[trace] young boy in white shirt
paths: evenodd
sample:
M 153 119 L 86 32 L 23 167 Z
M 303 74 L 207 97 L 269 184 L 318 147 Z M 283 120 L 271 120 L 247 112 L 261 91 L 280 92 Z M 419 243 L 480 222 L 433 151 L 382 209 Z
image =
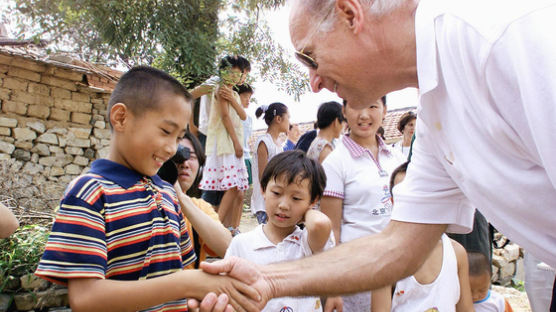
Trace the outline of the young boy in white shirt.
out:
M 485 255 L 479 252 L 468 252 L 469 272 L 469 278 L 473 302 L 473 307 L 476 312 L 513 312 L 513 310 L 505 298 L 501 295 L 495 292 L 491 291 L 491 279 L 492 275 L 490 262 Z
M 263 194 L 268 221 L 249 232 L 240 234 L 233 238 L 226 254 L 226 258 L 233 256 L 241 257 L 262 265 L 272 263 L 302 258 L 329 248 L 334 245 L 334 241 L 331 237 L 331 223 L 327 216 L 316 210 L 310 209 L 321 198 L 326 182 L 326 177 L 324 171 L 319 163 L 307 157 L 304 152 L 296 150 L 281 153 L 272 158 L 263 172 L 261 180 L 261 189 Z M 322 311 L 322 305 L 319 297 L 283 297 L 270 300 L 262 311 L 275 311 L 302 312 L 313 311 Z M 328 298 L 327 304 L 331 305 L 341 312 L 341 297 Z M 305 226 L 303 230 L 297 224 L 303 220 Z

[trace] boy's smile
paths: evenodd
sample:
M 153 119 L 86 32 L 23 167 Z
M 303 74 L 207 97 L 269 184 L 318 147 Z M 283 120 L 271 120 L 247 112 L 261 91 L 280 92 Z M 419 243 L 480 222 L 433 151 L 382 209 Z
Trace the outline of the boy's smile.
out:
M 144 175 L 149 176 L 155 175 L 162 165 L 176 153 L 178 140 L 183 136 L 191 113 L 190 105 L 183 96 L 167 92 L 158 92 L 158 104 L 156 108 L 135 114 L 128 109 L 125 105 L 120 103 L 113 106 L 111 114 L 115 119 L 112 123 L 114 127 L 114 140 L 112 144 L 109 159 L 119 163 Z

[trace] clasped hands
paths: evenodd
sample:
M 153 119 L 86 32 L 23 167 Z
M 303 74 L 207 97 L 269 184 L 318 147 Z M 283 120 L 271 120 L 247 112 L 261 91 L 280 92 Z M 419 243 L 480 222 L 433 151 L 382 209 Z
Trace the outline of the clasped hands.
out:
M 238 288 L 231 291 L 225 291 L 218 295 L 213 292 L 208 293 L 200 302 L 195 299 L 188 299 L 188 306 L 191 311 L 210 312 L 226 312 L 241 311 L 252 312 L 261 311 L 272 296 L 272 287 L 270 282 L 265 279 L 258 265 L 244 259 L 235 257 L 231 257 L 226 259 L 218 261 L 212 263 L 202 262 L 200 267 L 205 273 L 225 275 L 245 284 L 247 291 L 240 291 Z

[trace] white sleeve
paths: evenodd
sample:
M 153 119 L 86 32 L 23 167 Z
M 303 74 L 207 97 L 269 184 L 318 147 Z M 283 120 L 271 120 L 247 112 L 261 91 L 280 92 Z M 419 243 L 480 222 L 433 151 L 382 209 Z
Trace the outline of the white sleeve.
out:
M 406 222 L 432 224 L 448 224 L 447 232 L 460 233 L 467 233 L 471 231 L 473 224 L 474 210 L 467 199 L 445 170 L 442 164 L 431 152 L 435 147 L 426 139 L 431 136 L 427 134 L 426 125 L 417 122 L 416 137 L 413 146 L 413 155 L 404 180 L 393 188 L 394 205 L 391 219 Z
M 337 157 L 337 151 L 335 154 L 336 148 L 324 161 L 322 165 L 324 169 L 326 176 L 326 185 L 323 196 L 328 196 L 337 198 L 344 199 L 344 185 L 345 183 L 344 172 L 340 157 Z
M 228 258 L 232 256 L 238 257 L 242 257 L 242 252 L 241 254 L 240 248 L 241 242 L 240 235 L 237 236 L 232 238 L 232 239 L 226 251 L 225 256 L 224 258 Z
M 304 256 L 309 256 L 313 255 L 313 253 L 309 245 L 308 240 L 308 232 L 306 228 L 305 227 L 302 231 L 301 238 L 301 244 L 303 251 Z M 328 239 L 323 248 L 323 251 L 333 248 L 335 245 L 335 241 L 333 231 L 331 231 L 331 233 Z

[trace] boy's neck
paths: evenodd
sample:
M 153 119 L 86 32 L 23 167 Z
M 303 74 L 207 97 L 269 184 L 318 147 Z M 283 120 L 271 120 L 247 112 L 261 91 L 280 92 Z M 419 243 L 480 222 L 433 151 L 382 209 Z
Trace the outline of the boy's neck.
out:
M 272 224 L 268 223 L 264 224 L 262 228 L 263 232 L 268 239 L 274 244 L 278 244 L 295 231 L 296 226 L 295 225 L 291 227 L 284 228 L 273 226 Z

